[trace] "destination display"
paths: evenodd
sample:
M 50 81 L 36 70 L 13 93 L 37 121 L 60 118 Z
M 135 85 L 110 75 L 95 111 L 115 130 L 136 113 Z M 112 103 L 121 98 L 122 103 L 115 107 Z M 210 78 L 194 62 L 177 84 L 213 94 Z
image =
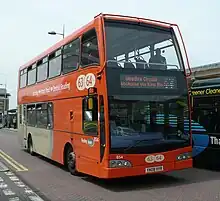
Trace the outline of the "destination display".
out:
M 134 88 L 151 89 L 177 89 L 177 80 L 175 76 L 161 76 L 143 75 L 120 74 L 120 84 L 121 88 L 131 88 L 136 89 Z

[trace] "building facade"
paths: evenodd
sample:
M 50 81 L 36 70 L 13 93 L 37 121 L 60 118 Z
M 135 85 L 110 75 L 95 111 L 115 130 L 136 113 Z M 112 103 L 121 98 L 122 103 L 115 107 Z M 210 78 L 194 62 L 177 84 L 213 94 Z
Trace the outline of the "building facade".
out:
M 192 72 L 191 78 L 192 80 L 199 79 L 215 78 L 220 76 L 220 62 L 216 63 L 215 63 L 204 65 L 191 68 Z
M 9 109 L 9 99 L 10 95 L 11 94 L 7 93 L 7 89 L 3 88 L 0 88 L 0 124 L 2 124 L 4 119 L 3 116 L 4 118 L 4 114 L 6 114 L 8 109 Z
M 192 82 L 196 80 L 200 80 L 214 78 L 220 77 L 220 62 L 218 62 L 216 63 L 208 64 L 200 66 L 192 67 L 191 69 L 192 73 L 189 79 L 189 84 L 191 87 Z

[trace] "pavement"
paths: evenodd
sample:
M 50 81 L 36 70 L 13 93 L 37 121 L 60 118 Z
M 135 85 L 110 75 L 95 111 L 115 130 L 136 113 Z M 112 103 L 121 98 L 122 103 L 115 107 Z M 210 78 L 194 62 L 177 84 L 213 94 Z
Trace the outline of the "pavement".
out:
M 87 176 L 76 177 L 72 176 L 59 165 L 40 156 L 32 156 L 19 148 L 17 137 L 17 132 L 7 129 L 0 129 L 0 161 L 7 165 L 11 172 L 15 174 L 17 178 L 27 186 L 27 188 L 32 190 L 35 195 L 46 201 L 116 201 L 120 200 L 133 201 L 220 201 L 220 173 L 212 171 L 199 169 L 189 169 L 165 174 L 155 175 L 150 175 L 139 177 L 126 178 L 122 179 L 117 179 L 106 181 Z M 8 177 L 10 176 L 0 172 L 0 175 L 16 194 L 17 195 L 23 196 L 23 194 L 27 197 L 24 193 L 25 187 L 19 188 L 19 193 L 16 184 Z M 1 195 L 3 195 L 2 189 L 0 189 Z
M 0 129 L 1 129 L 5 131 L 12 131 L 17 132 L 18 129 L 12 128 L 2 128 L 0 125 Z

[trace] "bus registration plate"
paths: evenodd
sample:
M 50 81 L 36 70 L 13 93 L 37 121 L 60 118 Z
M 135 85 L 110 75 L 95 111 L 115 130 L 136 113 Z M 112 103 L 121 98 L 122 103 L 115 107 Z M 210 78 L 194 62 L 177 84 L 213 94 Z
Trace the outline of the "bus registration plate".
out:
M 163 166 L 157 166 L 153 167 L 150 167 L 145 169 L 145 172 L 148 173 L 159 172 L 163 171 Z

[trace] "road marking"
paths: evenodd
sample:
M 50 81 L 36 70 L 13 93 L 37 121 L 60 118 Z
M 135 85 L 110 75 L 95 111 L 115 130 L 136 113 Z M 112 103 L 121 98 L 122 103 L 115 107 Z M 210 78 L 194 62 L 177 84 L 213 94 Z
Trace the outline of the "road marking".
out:
M 0 157 L 2 158 L 9 164 L 17 171 L 28 171 L 28 169 L 16 161 L 11 157 L 1 150 L 0 151 Z
M 0 164 L 0 172 L 5 172 L 9 170 L 1 161 Z
M 15 192 L 14 192 L 10 189 L 9 188 L 7 189 L 2 190 L 5 195 L 7 196 L 11 195 L 15 195 Z
M 17 171 L 19 171 L 19 170 L 16 165 L 15 165 L 9 160 L 5 157 L 3 157 L 5 156 L 0 153 L 0 157 L 2 158 L 10 165 Z
M 7 174 L 5 172 L 5 176 L 2 172 L 0 175 L 1 176 L 2 176 L 2 182 L 0 182 L 0 197 L 4 196 L 5 199 L 3 200 L 14 201 L 21 201 L 20 195 L 22 195 L 22 197 L 26 197 L 26 199 L 24 200 L 31 201 L 44 201 L 41 197 L 36 194 L 31 188 L 23 183 L 18 177 L 14 176 L 12 178 L 11 174 Z M 8 181 L 12 182 L 12 184 L 10 183 L 8 183 Z M 16 186 L 20 188 L 18 190 L 16 187 Z M 8 173 L 10 172 L 11 173 L 10 170 Z M 3 177 L 2 175 L 3 174 Z M 23 198 L 22 199 L 23 201 Z

